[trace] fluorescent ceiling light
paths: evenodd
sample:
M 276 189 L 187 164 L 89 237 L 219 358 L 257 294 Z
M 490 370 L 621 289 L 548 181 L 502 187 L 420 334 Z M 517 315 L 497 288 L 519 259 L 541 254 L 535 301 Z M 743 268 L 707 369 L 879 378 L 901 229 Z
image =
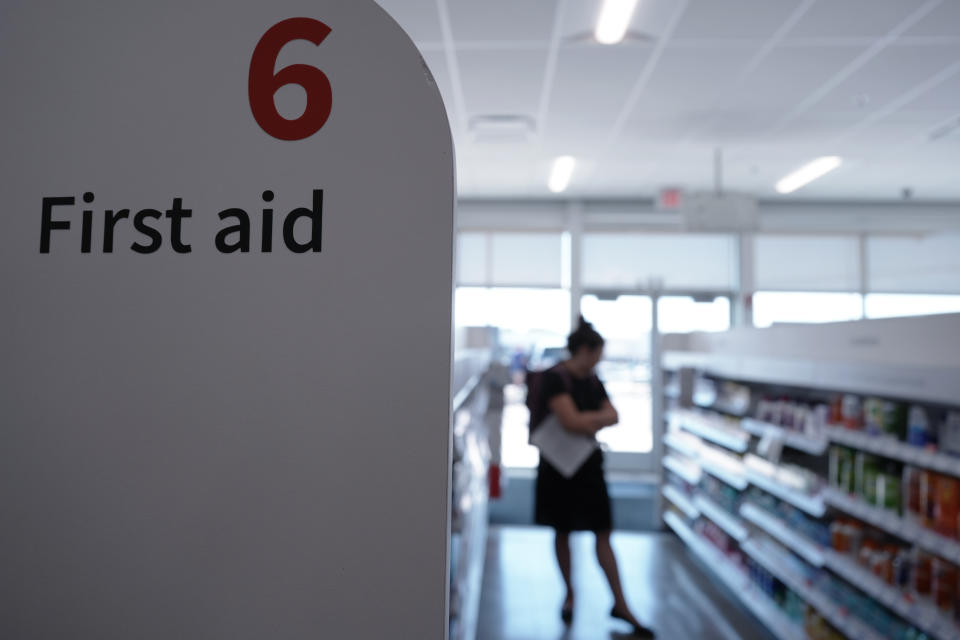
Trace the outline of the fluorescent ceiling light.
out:
M 814 160 L 781 179 L 776 185 L 776 192 L 783 194 L 788 194 L 793 192 L 813 181 L 838 168 L 842 163 L 842 158 L 835 156 L 825 156 Z
M 610 45 L 618 43 L 623 40 L 631 21 L 632 16 L 636 7 L 638 0 L 604 0 L 595 31 L 596 40 L 602 44 Z
M 569 184 L 576 162 L 574 157 L 570 156 L 560 156 L 554 160 L 548 183 L 549 190 L 554 193 L 560 193 L 566 190 Z

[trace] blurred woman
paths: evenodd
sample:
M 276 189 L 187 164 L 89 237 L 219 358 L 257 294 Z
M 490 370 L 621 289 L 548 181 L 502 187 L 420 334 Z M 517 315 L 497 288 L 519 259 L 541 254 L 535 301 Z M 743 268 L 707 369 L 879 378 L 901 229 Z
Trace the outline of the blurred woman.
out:
M 604 475 L 603 452 L 598 446 L 578 470 L 570 477 L 565 476 L 541 456 L 537 475 L 535 517 L 536 523 L 554 528 L 556 557 L 566 588 L 566 597 L 561 609 L 561 617 L 567 625 L 573 620 L 574 596 L 571 574 L 570 534 L 574 531 L 591 531 L 595 533 L 597 558 L 610 586 L 614 599 L 611 615 L 632 624 L 635 636 L 653 638 L 653 633 L 641 625 L 628 606 L 622 588 L 616 558 L 610 541 L 612 525 L 611 506 Z M 569 358 L 543 372 L 539 387 L 540 401 L 567 431 L 593 438 L 597 432 L 618 422 L 617 412 L 611 403 L 603 384 L 593 370 L 603 355 L 604 340 L 601 335 L 581 317 L 578 326 L 567 339 Z

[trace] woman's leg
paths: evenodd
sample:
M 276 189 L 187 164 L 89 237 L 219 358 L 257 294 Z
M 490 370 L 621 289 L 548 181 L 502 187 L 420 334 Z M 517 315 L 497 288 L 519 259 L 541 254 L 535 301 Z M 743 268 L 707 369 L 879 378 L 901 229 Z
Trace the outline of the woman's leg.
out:
M 568 609 L 573 605 L 573 593 L 571 563 L 570 536 L 569 532 L 557 530 L 555 538 L 555 550 L 558 563 L 564 582 L 566 589 L 566 596 L 563 608 Z
M 598 561 L 607 579 L 614 597 L 614 610 L 632 624 L 639 625 L 639 621 L 634 616 L 630 610 L 625 598 L 622 587 L 616 559 L 610 540 L 611 533 L 609 530 L 596 532 L 596 550 Z

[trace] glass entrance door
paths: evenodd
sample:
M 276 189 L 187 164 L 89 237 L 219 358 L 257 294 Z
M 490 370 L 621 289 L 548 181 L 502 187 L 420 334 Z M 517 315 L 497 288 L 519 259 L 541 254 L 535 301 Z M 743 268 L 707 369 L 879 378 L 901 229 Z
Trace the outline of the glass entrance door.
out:
M 581 298 L 581 313 L 606 338 L 605 357 L 597 369 L 620 416 L 619 424 L 599 432 L 598 438 L 607 450 L 607 467 L 609 471 L 642 474 L 656 471 L 660 462 L 657 455 L 659 430 L 653 428 L 657 417 L 654 407 L 651 372 L 659 368 L 651 363 L 652 331 L 654 320 L 654 298 L 646 294 L 620 295 L 614 298 L 589 293 Z M 730 299 L 725 296 L 705 296 L 666 295 L 656 298 L 658 333 L 685 333 L 693 331 L 724 331 L 730 328 Z
M 606 464 L 608 471 L 638 473 L 653 472 L 658 463 L 654 458 L 654 437 L 652 425 L 651 368 L 650 357 L 653 302 L 649 295 L 623 295 L 611 299 L 588 293 L 581 298 L 581 313 L 605 339 L 604 359 L 598 366 L 598 374 L 603 381 L 620 418 L 619 424 L 600 431 L 598 439 L 606 449 Z

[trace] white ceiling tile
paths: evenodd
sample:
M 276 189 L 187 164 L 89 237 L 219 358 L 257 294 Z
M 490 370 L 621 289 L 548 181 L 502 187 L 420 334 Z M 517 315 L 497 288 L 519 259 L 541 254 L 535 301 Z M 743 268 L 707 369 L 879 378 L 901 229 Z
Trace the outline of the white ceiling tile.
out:
M 919 96 L 907 106 L 912 109 L 950 110 L 956 115 L 960 115 L 960 76 L 954 75 L 953 77 Z
M 650 56 L 649 48 L 631 47 L 570 46 L 560 49 L 549 105 L 549 121 L 544 124 L 547 129 L 551 128 L 555 119 L 566 121 L 591 121 L 602 129 L 610 126 L 619 114 L 633 86 L 639 77 Z
M 633 16 L 630 28 L 631 32 L 658 39 L 663 37 L 677 10 L 677 0 L 640 0 Z
M 745 78 L 742 84 L 732 86 L 721 102 L 724 108 L 735 108 L 769 112 L 786 113 L 823 85 L 862 51 L 859 47 L 785 47 L 773 50 L 755 71 Z
M 605 142 L 604 132 L 609 131 L 610 121 L 597 121 L 584 118 L 573 120 L 569 120 L 553 118 L 549 120 L 547 130 L 538 138 L 537 143 L 541 150 L 552 157 L 560 155 L 572 155 L 578 158 L 593 157 L 600 153 Z
M 416 43 L 438 42 L 442 41 L 442 34 L 435 0 L 377 0 L 380 5 L 392 16 Z
M 457 53 L 466 108 L 468 116 L 515 114 L 536 117 L 538 110 L 546 66 L 547 52 L 546 47 L 540 51 L 516 50 L 461 51 Z
M 712 149 L 689 147 L 680 151 L 675 147 L 656 144 L 645 144 L 635 149 L 631 158 L 619 157 L 603 162 L 591 176 L 589 186 L 593 194 L 609 193 L 621 197 L 651 197 L 664 187 L 677 187 L 690 191 L 711 190 L 713 178 Z
M 476 0 L 447 0 L 453 36 L 457 42 L 523 42 L 546 43 L 550 41 L 553 29 L 557 0 L 484 0 L 480 3 Z
M 946 0 L 927 16 L 906 32 L 906 36 L 960 36 L 960 3 L 955 0 Z
M 799 0 L 724 0 L 720 3 L 716 0 L 691 0 L 674 34 L 676 39 L 693 38 L 742 38 L 753 39 L 770 37 L 785 21 L 800 3 Z
M 810 10 L 791 32 L 790 37 L 854 37 L 858 36 L 879 37 L 885 35 L 899 25 L 923 4 L 918 0 L 822 0 L 815 3 Z
M 686 110 L 702 110 L 708 108 L 730 86 L 731 81 L 749 60 L 753 52 L 740 49 L 722 49 L 707 51 L 668 47 L 661 57 L 653 74 L 638 102 L 635 115 L 641 118 L 653 114 L 670 114 Z
M 818 106 L 827 109 L 847 109 L 860 107 L 866 114 L 883 107 L 914 87 L 932 77 L 960 59 L 960 47 L 937 47 L 895 46 L 884 50 L 825 97 Z

